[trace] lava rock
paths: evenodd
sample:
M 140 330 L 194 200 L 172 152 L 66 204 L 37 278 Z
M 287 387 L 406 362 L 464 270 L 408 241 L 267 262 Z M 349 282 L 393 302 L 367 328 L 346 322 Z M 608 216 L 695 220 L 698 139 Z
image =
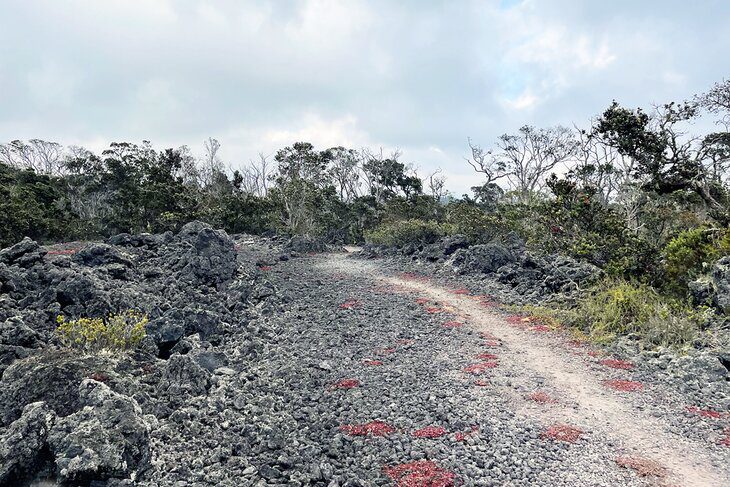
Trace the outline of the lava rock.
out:
M 0 485 L 21 485 L 34 477 L 38 470 L 43 469 L 44 457 L 44 450 L 48 433 L 55 421 L 56 417 L 54 412 L 48 408 L 44 402 L 37 402 L 26 405 L 19 418 L 0 434 Z
M 494 243 L 482 244 L 456 250 L 450 259 L 447 261 L 447 265 L 451 267 L 455 273 L 461 274 L 472 273 L 482 273 L 486 274 L 493 273 L 506 264 L 516 261 L 516 256 L 510 251 L 502 245 Z
M 58 478 L 63 481 L 77 483 L 117 478 L 127 478 L 148 459 L 150 426 L 143 418 L 141 409 L 134 399 L 114 392 L 104 384 L 87 378 L 79 385 L 79 396 L 85 407 L 77 412 L 57 420 L 48 434 L 48 444 L 55 458 Z
M 131 261 L 115 248 L 109 244 L 97 243 L 93 243 L 86 246 L 73 255 L 73 260 L 78 263 L 90 267 L 94 267 L 112 264 L 119 264 L 130 267 L 133 265 Z
M 0 263 L 9 264 L 17 263 L 21 258 L 27 255 L 33 255 L 41 257 L 48 252 L 42 249 L 38 243 L 28 237 L 26 237 L 18 243 L 10 247 L 0 250 Z M 33 261 L 37 260 L 34 256 Z

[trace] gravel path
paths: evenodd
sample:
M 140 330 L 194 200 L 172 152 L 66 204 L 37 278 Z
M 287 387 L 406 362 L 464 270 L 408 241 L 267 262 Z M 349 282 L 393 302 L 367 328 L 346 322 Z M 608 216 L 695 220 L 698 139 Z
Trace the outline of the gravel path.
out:
M 682 398 L 646 381 L 647 371 L 616 369 L 600 364 L 606 358 L 586 344 L 572 343 L 567 335 L 504 313 L 486 299 L 427 278 L 401 272 L 378 261 L 367 261 L 342 254 L 319 254 L 261 265 L 264 284 L 274 295 L 260 304 L 245 328 L 231 330 L 216 347 L 227 357 L 228 368 L 216 370 L 208 394 L 186 399 L 152 434 L 152 467 L 141 476 L 139 485 L 228 485 L 261 487 L 275 485 L 444 487 L 453 485 L 480 486 L 624 486 L 729 485 L 730 448 L 722 444 L 730 416 L 710 417 L 685 411 Z M 643 390 L 617 393 L 607 385 L 608 380 L 630 388 L 640 379 Z
M 408 293 L 418 293 L 426 312 L 437 316 L 444 322 L 454 321 L 455 331 L 479 332 L 491 346 L 485 360 L 472 360 L 479 355 L 470 353 L 474 372 L 484 371 L 484 387 L 476 389 L 488 400 L 496 395 L 503 399 L 490 405 L 516 414 L 510 419 L 513 427 L 521 424 L 526 428 L 548 430 L 551 426 L 562 425 L 573 427 L 580 439 L 560 453 L 568 455 L 576 448 L 582 457 L 574 463 L 549 461 L 545 467 L 558 467 L 558 476 L 551 476 L 548 485 L 558 485 L 579 479 L 585 485 L 631 484 L 639 479 L 619 478 L 618 464 L 634 467 L 639 474 L 656 473 L 660 475 L 645 475 L 644 480 L 666 485 L 726 486 L 730 480 L 726 454 L 673 433 L 664 422 L 643 410 L 624 396 L 640 394 L 646 396 L 653 393 L 635 381 L 614 384 L 642 387 L 641 391 L 613 391 L 606 381 L 612 380 L 612 373 L 601 374 L 586 365 L 596 353 L 579 349 L 583 346 L 540 325 L 505 317 L 483 300 L 409 276 L 385 276 L 373 263 L 350 259 L 339 255 L 322 264 L 320 268 L 347 275 L 360 281 L 377 280 L 408 299 Z M 523 435 L 518 429 L 515 434 L 517 452 L 531 449 L 520 441 Z M 454 340 L 454 354 L 461 355 L 468 351 L 458 340 Z M 474 404 L 464 404 L 465 408 L 474 409 L 483 399 L 477 396 Z M 463 481 L 478 483 L 478 477 Z M 479 363 L 497 365 L 480 368 Z

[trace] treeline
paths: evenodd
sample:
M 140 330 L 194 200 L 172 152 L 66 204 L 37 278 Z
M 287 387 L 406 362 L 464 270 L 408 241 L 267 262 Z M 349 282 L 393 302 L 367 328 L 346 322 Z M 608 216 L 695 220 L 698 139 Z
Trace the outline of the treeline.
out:
M 502 135 L 491 148 L 469 141 L 469 163 L 483 178 L 483 184 L 472 188 L 473 195 L 449 196 L 439 172 L 421 178 L 411 166 L 400 161 L 400 154 L 338 147 L 320 150 L 307 143 L 298 143 L 232 171 L 219 158 L 220 145 L 212 138 L 205 143 L 205 157 L 195 159 L 187 147 L 158 151 L 149 144 L 114 143 L 100 154 L 39 140 L 0 145 L 0 245 L 9 245 L 26 235 L 42 241 L 98 238 L 122 232 L 157 232 L 172 230 L 195 218 L 232 232 L 304 234 L 334 242 L 371 242 L 395 245 L 419 245 L 454 232 L 479 243 L 513 231 L 536 250 L 562 253 L 600 265 L 609 275 L 638 279 L 682 294 L 689 279 L 730 249 L 727 168 L 730 158 L 730 82 L 723 82 L 686 102 L 662 104 L 648 111 L 612 104 L 586 128 L 538 128 L 527 125 L 515 133 Z M 697 121 L 714 121 L 704 135 L 691 135 Z

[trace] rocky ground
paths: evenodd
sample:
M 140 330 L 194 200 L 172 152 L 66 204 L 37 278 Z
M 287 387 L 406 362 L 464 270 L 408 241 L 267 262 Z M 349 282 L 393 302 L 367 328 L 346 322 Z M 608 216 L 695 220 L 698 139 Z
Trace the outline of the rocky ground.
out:
M 598 271 L 571 262 L 525 259 L 518 243 L 456 256 L 453 272 L 443 273 L 430 264 L 414 264 L 420 273 L 406 272 L 404 258 L 375 259 L 322 252 L 323 246 L 301 239 L 288 242 L 247 237 L 234 238 L 194 222 L 177 234 L 118 236 L 105 243 L 79 243 L 45 248 L 27 240 L 0 254 L 0 485 L 33 485 L 54 482 L 76 485 L 364 485 L 435 486 L 464 485 L 722 485 L 730 482 L 730 385 L 726 369 L 715 355 L 698 353 L 687 358 L 666 353 L 633 355 L 624 347 L 600 350 L 501 310 L 494 301 L 536 300 L 559 289 L 568 294 Z M 84 355 L 60 347 L 54 334 L 55 316 L 96 316 L 132 308 L 151 317 L 143 345 L 133 352 Z

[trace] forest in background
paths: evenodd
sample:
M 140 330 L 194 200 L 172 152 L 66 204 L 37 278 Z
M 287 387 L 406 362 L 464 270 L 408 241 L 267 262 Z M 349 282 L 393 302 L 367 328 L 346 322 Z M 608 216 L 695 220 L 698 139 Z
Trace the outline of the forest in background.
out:
M 684 315 L 704 304 L 692 300 L 691 283 L 707 273 L 717 260 L 730 253 L 728 166 L 730 159 L 730 81 L 723 81 L 686 101 L 668 103 L 646 109 L 629 109 L 614 102 L 585 128 L 525 126 L 485 147 L 469 139 L 467 162 L 482 176 L 482 184 L 472 188 L 472 195 L 450 196 L 440 171 L 422 177 L 396 153 L 339 147 L 319 149 L 306 142 L 299 142 L 233 171 L 219 158 L 220 143 L 212 138 L 205 142 L 205 157 L 197 159 L 186 146 L 157 151 L 151 143 L 114 142 L 100 154 L 43 140 L 15 141 L 0 145 L 0 246 L 8 246 L 26 236 L 45 242 L 95 239 L 121 233 L 174 231 L 190 220 L 201 220 L 232 233 L 304 235 L 334 243 L 368 243 L 397 247 L 430 244 L 447 235 L 463 235 L 473 244 L 489 242 L 505 234 L 518 234 L 533 251 L 566 255 L 601 267 L 611 290 L 629 283 L 626 292 L 638 292 L 640 300 L 683 309 Z M 696 135 L 699 126 L 710 128 Z

